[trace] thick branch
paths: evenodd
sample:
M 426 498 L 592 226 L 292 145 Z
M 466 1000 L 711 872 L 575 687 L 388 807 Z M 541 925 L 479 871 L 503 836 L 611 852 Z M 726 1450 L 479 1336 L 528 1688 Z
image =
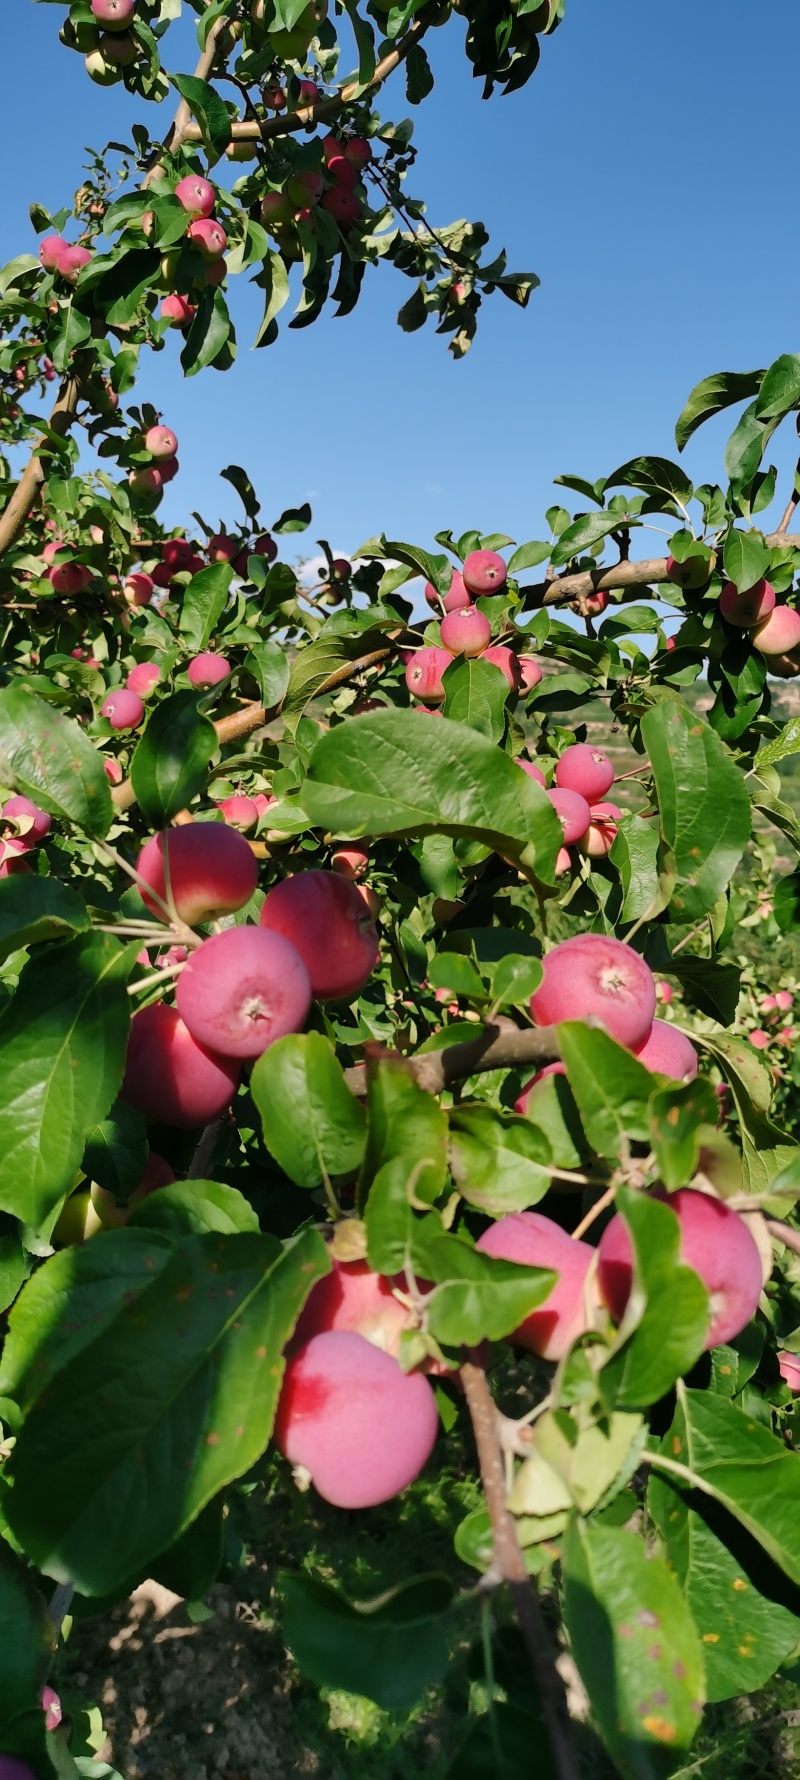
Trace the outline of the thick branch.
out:
M 656 585 L 667 581 L 667 557 L 661 557 L 636 561 L 622 560 L 608 568 L 601 566 L 594 570 L 578 572 L 528 586 L 523 589 L 525 606 L 529 608 L 547 606 L 590 596 L 597 591 Z M 780 531 L 765 536 L 768 548 L 787 547 L 800 549 L 800 534 L 792 534 Z
M 471 1416 L 484 1491 L 493 1532 L 493 1570 L 498 1579 L 508 1584 L 538 1692 L 539 1702 L 549 1738 L 557 1780 L 580 1780 L 577 1759 L 572 1745 L 564 1691 L 552 1653 L 549 1636 L 539 1600 L 528 1574 L 518 1540 L 515 1521 L 507 1507 L 503 1461 L 497 1430 L 497 1414 L 483 1367 L 472 1358 L 461 1366 L 459 1374 Z
M 408 56 L 411 50 L 448 9 L 449 2 L 439 1 L 424 8 L 392 50 L 377 64 L 371 80 L 363 86 L 356 80 L 347 84 L 340 93 L 312 105 L 263 121 L 245 120 L 233 124 L 232 133 L 234 142 L 260 139 L 265 142 L 296 132 L 319 123 L 332 121 L 354 100 L 375 93 Z M 203 139 L 198 125 L 190 124 L 184 132 L 183 141 L 198 142 Z

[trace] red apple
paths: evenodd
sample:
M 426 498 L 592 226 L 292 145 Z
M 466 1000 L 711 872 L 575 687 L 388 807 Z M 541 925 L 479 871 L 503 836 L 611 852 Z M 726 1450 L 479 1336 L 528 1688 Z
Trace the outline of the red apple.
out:
M 314 997 L 325 1000 L 351 999 L 362 990 L 379 958 L 379 942 L 373 920 L 356 886 L 334 872 L 311 870 L 298 873 L 275 885 L 268 893 L 259 915 L 260 925 L 278 933 L 294 945 L 307 967 Z
M 668 1196 L 663 1189 L 655 1189 L 651 1196 L 669 1205 L 680 1225 L 679 1253 L 682 1260 L 700 1277 L 709 1295 L 709 1325 L 704 1350 L 732 1341 L 755 1315 L 762 1289 L 762 1269 L 758 1248 L 744 1220 L 719 1199 L 689 1188 L 682 1188 Z M 604 1230 L 598 1249 L 598 1281 L 600 1293 L 615 1322 L 621 1322 L 630 1294 L 633 1272 L 631 1242 L 626 1224 L 618 1213 Z
M 489 550 L 479 550 L 472 553 L 466 558 L 463 568 L 463 577 L 466 585 L 472 595 L 483 595 L 500 592 L 505 584 L 507 577 L 507 567 L 502 557 L 496 552 Z
M 226 1110 L 237 1088 L 241 1066 L 238 1059 L 213 1055 L 194 1040 L 176 1011 L 162 1003 L 153 1003 L 133 1016 L 120 1097 L 150 1120 L 180 1128 L 191 1129 L 206 1125 Z
M 213 935 L 193 952 L 178 979 L 176 993 L 177 1010 L 194 1040 L 220 1056 L 244 1058 L 256 1058 L 280 1038 L 303 1028 L 311 1003 L 311 986 L 305 964 L 293 945 L 276 932 L 242 924 Z
M 536 1026 L 543 1026 L 593 1017 L 599 1020 L 618 1043 L 632 1049 L 644 1043 L 651 1029 L 656 1007 L 655 986 L 652 973 L 642 957 L 625 943 L 606 935 L 585 933 L 573 937 L 555 946 L 543 959 L 544 979 L 531 998 L 531 1012 Z
M 612 785 L 615 776 L 613 764 L 603 751 L 582 743 L 567 746 L 557 763 L 555 770 L 555 780 L 558 787 L 578 792 L 590 805 L 603 798 Z
M 258 872 L 256 859 L 246 841 L 235 829 L 220 823 L 191 823 L 168 830 L 167 844 L 171 895 L 179 918 L 192 926 L 235 912 L 247 903 L 256 887 Z M 140 894 L 147 908 L 160 919 L 165 918 L 162 904 L 168 900 L 164 863 L 165 836 L 159 832 L 146 842 L 137 859 L 137 873 L 154 895 L 140 885 Z
M 553 1362 L 562 1359 L 574 1342 L 588 1327 L 585 1299 L 587 1273 L 594 1256 L 594 1249 L 587 1243 L 573 1240 L 557 1223 L 540 1213 L 527 1211 L 502 1217 L 479 1237 L 476 1247 L 480 1252 L 524 1265 L 552 1269 L 559 1276 L 548 1296 L 507 1339 Z

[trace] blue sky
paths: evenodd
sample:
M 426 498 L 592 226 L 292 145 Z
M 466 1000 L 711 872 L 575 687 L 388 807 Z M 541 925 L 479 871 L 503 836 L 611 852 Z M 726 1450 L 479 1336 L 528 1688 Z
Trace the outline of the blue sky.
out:
M 242 278 L 230 281 L 240 352 L 234 372 L 181 379 L 175 339 L 163 355 L 147 358 L 138 394 L 155 402 L 180 436 L 181 475 L 168 491 L 161 515 L 175 525 L 194 508 L 234 524 L 241 509 L 218 470 L 233 460 L 247 466 L 269 517 L 308 498 L 315 509 L 312 539 L 323 535 L 348 553 L 376 531 L 426 545 L 442 527 L 506 531 L 518 541 L 543 535 L 543 511 L 558 495 L 552 476 L 567 471 L 595 478 L 640 451 L 676 456 L 671 429 L 690 387 L 709 371 L 763 365 L 797 345 L 798 265 L 793 192 L 800 126 L 791 73 L 797 26 L 796 0 L 636 0 L 568 0 L 566 21 L 544 48 L 539 71 L 522 93 L 484 103 L 463 52 L 464 22 L 457 17 L 428 38 L 437 89 L 413 114 L 420 157 L 408 189 L 426 198 L 433 224 L 464 216 L 483 220 L 515 269 L 533 269 L 543 282 L 523 314 L 497 295 L 484 306 L 477 340 L 466 360 L 456 364 L 432 330 L 405 337 L 394 317 L 413 286 L 387 267 L 368 273 L 360 306 L 348 320 L 326 319 L 255 354 L 249 348 L 261 299 Z M 36 247 L 26 208 L 33 197 L 55 210 L 79 185 L 83 146 L 121 137 L 144 108 L 122 90 L 93 87 L 78 57 L 57 42 L 62 6 L 5 0 L 0 118 L 5 179 L 0 228 L 0 261 Z M 686 450 L 686 467 L 697 481 L 721 479 L 721 449 L 730 426 L 725 417 L 705 428 Z M 169 66 L 185 73 L 195 60 L 190 31 L 180 27 L 167 38 Z M 795 434 L 787 426 L 769 454 L 784 472 L 775 507 L 784 505 Z M 384 116 L 410 114 L 398 77 L 383 96 Z M 171 104 L 146 108 L 153 133 L 168 127 Z M 642 555 L 659 546 L 644 533 Z

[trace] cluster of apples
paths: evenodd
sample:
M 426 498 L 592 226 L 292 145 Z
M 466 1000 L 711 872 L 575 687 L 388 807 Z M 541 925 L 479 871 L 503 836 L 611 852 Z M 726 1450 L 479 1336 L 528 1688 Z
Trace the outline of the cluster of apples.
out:
M 758 1005 L 758 1011 L 766 1019 L 767 1027 L 755 1027 L 749 1031 L 749 1041 L 755 1049 L 764 1051 L 774 1044 L 785 1046 L 793 1045 L 798 1033 L 794 1027 L 782 1024 L 782 1017 L 792 1012 L 794 997 L 787 989 L 763 996 Z
M 57 234 L 51 234 L 44 237 L 39 248 L 39 260 L 45 271 L 56 273 L 69 285 L 76 285 L 83 269 L 93 258 L 93 251 L 84 244 L 67 242 L 63 237 Z
M 607 857 L 617 835 L 617 825 L 623 813 L 619 806 L 604 799 L 615 778 L 613 763 L 603 751 L 584 743 L 568 745 L 557 761 L 554 774 L 555 786 L 548 789 L 545 774 L 538 763 L 519 757 L 516 762 L 524 772 L 544 788 L 562 826 L 564 841 L 556 860 L 556 873 L 561 876 L 571 865 L 570 847 L 575 846 L 589 858 Z
M 666 999 L 662 988 L 660 996 L 653 974 L 644 959 L 629 945 L 605 934 L 583 933 L 557 944 L 543 959 L 543 979 L 530 1001 L 533 1022 L 538 1027 L 591 1018 L 601 1023 L 613 1039 L 633 1053 L 651 1071 L 681 1081 L 693 1080 L 698 1070 L 698 1058 L 692 1043 L 677 1027 L 655 1017 L 657 1003 Z M 527 1113 L 532 1092 L 546 1076 L 565 1073 L 563 1064 L 555 1062 L 546 1066 L 525 1086 L 515 1108 L 519 1113 Z
M 446 694 L 442 675 L 455 657 L 482 658 L 500 669 L 512 690 L 531 689 L 542 679 L 541 669 L 533 657 L 519 656 L 510 648 L 502 644 L 491 645 L 491 622 L 474 602 L 476 598 L 501 593 L 507 578 L 507 567 L 502 557 L 492 550 L 478 550 L 467 556 L 462 571 L 453 570 L 449 587 L 443 597 L 431 583 L 426 583 L 425 597 L 434 610 L 443 611 L 440 627 L 441 646 L 426 645 L 407 656 L 405 682 L 413 697 L 424 707 L 435 707 L 443 704 Z
M 196 249 L 203 263 L 201 268 L 192 275 L 192 283 L 199 286 L 220 286 L 228 273 L 224 256 L 227 245 L 227 231 L 214 215 L 216 196 L 213 185 L 203 175 L 192 173 L 183 177 L 175 186 L 174 195 L 187 213 L 187 225 L 183 239 Z M 182 248 L 180 241 L 166 250 L 161 259 L 162 288 L 166 288 L 169 293 L 161 304 L 160 315 L 174 327 L 186 329 L 194 318 L 195 308 L 186 295 L 177 289 Z M 145 236 L 150 236 L 155 226 L 155 217 L 153 211 L 144 211 L 140 224 Z
M 360 176 L 373 157 L 370 143 L 363 137 L 343 138 L 330 133 L 320 141 L 321 159 L 318 168 L 307 168 L 291 175 L 281 189 L 268 192 L 262 200 L 261 220 L 282 246 L 295 247 L 296 237 L 293 232 L 296 224 L 310 221 L 317 206 L 331 214 L 341 226 L 347 227 L 363 215 L 364 200 L 359 191 Z
M 721 616 L 734 628 L 748 633 L 755 648 L 768 658 L 770 670 L 782 677 L 793 677 L 800 673 L 800 612 L 786 604 L 776 604 L 776 594 L 770 582 L 762 578 L 749 590 L 740 593 L 731 581 L 724 585 L 719 600 Z
M 0 879 L 31 872 L 27 857 L 46 836 L 51 828 L 51 816 L 26 796 L 14 794 L 0 809 Z
M 141 58 L 144 52 L 142 45 L 130 28 L 137 12 L 137 0 L 90 0 L 88 17 L 85 13 L 76 18 L 68 17 L 60 34 L 65 45 L 84 54 L 87 72 L 95 83 L 105 86 L 113 84 L 122 77 L 124 70 Z
M 121 1096 L 151 1120 L 191 1129 L 205 1124 L 226 1110 L 238 1085 L 241 1069 L 282 1036 L 303 1028 L 313 999 L 338 1001 L 355 997 L 367 981 L 379 956 L 378 936 L 371 914 L 356 885 L 336 871 L 308 870 L 282 880 L 267 893 L 256 924 L 233 925 L 193 944 L 188 959 L 171 973 L 177 977 L 175 1006 L 157 1001 L 134 1014 Z M 152 837 L 141 851 L 136 867 L 142 900 L 150 913 L 160 919 L 177 919 L 190 928 L 242 910 L 257 886 L 257 862 L 244 836 L 230 824 L 192 823 Z
M 152 495 L 160 493 L 161 489 L 178 474 L 179 466 L 177 457 L 178 443 L 177 435 L 167 426 L 159 424 L 148 429 L 144 436 L 143 445 L 150 457 L 152 463 L 131 469 L 129 476 L 129 485 L 134 493 L 142 495 Z

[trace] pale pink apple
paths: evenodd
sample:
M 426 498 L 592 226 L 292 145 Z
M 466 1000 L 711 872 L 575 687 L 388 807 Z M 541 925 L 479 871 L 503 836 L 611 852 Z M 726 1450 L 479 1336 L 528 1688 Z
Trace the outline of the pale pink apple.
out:
M 667 559 L 667 577 L 670 582 L 687 590 L 695 590 L 705 586 L 710 579 L 715 563 L 715 556 L 693 555 L 680 563 L 670 554 Z
M 487 618 L 473 604 L 445 614 L 441 622 L 440 631 L 442 645 L 453 658 L 462 655 L 473 658 L 481 655 L 491 640 L 491 627 Z
M 689 1039 L 673 1025 L 656 1018 L 644 1043 L 636 1049 L 637 1059 L 651 1071 L 679 1081 L 691 1081 L 697 1076 L 699 1066 L 697 1054 Z
M 749 1033 L 749 1041 L 752 1047 L 760 1051 L 767 1049 L 771 1041 L 771 1037 L 769 1033 L 762 1029 L 755 1028 Z
M 201 176 L 192 174 L 185 177 L 175 187 L 175 196 L 192 217 L 206 219 L 211 216 L 215 203 L 215 192 L 210 182 Z
M 602 801 L 591 806 L 591 824 L 586 834 L 579 844 L 583 852 L 590 858 L 599 858 L 608 856 L 616 838 L 618 830 L 618 823 L 623 815 L 622 810 L 612 802 Z
M 666 982 L 662 980 L 657 980 L 655 985 L 657 1002 L 666 1006 L 670 1005 L 673 999 L 673 991 L 671 986 Z
M 65 246 L 59 257 L 57 268 L 59 273 L 66 282 L 73 285 L 77 284 L 81 272 L 90 262 L 93 256 L 92 252 L 89 248 L 76 244 Z
M 531 778 L 542 787 L 546 787 L 546 781 L 545 776 L 540 767 L 534 762 L 525 759 L 521 757 L 517 757 L 515 763 Z
M 120 1097 L 151 1121 L 186 1129 L 199 1128 L 220 1116 L 229 1105 L 238 1085 L 241 1065 L 238 1058 L 216 1056 L 196 1043 L 175 1009 L 158 1002 L 137 1011 L 132 1020 Z
M 91 10 L 96 20 L 107 31 L 125 31 L 135 16 L 136 8 L 136 0 L 90 0 Z
M 2 807 L 2 818 L 4 823 L 13 824 L 18 830 L 21 838 L 25 839 L 32 845 L 45 838 L 51 829 L 52 818 L 50 814 L 39 807 L 35 802 L 23 795 L 17 794 L 8 799 Z
M 219 222 L 209 217 L 201 217 L 191 223 L 187 232 L 189 240 L 196 246 L 204 259 L 210 262 L 221 260 L 228 242 L 226 232 Z
M 163 425 L 155 425 L 146 432 L 144 442 L 146 450 L 157 460 L 173 458 L 178 450 L 178 439 L 176 434 L 169 428 Z
M 296 948 L 279 934 L 260 926 L 240 925 L 211 936 L 193 952 L 177 980 L 176 1008 L 194 1040 L 220 1056 L 252 1059 L 259 1056 L 277 1040 L 303 1028 L 311 1003 L 311 985 L 306 967 Z
M 379 959 L 379 943 L 374 921 L 357 886 L 334 872 L 310 869 L 284 879 L 269 891 L 259 914 L 260 925 L 283 936 L 297 949 L 307 968 L 314 997 L 325 1000 L 351 999 L 361 991 Z
M 169 830 L 167 840 L 170 890 L 175 909 L 181 920 L 192 926 L 235 912 L 247 903 L 256 887 L 258 872 L 255 856 L 241 834 L 225 823 L 188 823 Z M 164 858 L 165 836 L 159 833 L 149 839 L 139 854 L 136 869 L 147 888 L 140 885 L 140 893 L 147 908 L 159 919 L 164 919 L 163 903 L 168 901 Z
M 605 797 L 614 780 L 614 767 L 607 755 L 601 750 L 584 743 L 577 743 L 567 747 L 558 760 L 555 770 L 555 780 L 558 787 L 578 792 L 590 805 Z
M 103 760 L 103 764 L 104 770 L 109 781 L 113 785 L 117 785 L 122 782 L 123 774 L 121 765 L 115 758 L 107 756 Z
M 466 559 L 463 566 L 463 576 L 465 583 L 471 594 L 478 596 L 501 592 L 507 578 L 507 565 L 499 554 L 490 550 L 478 550 L 470 554 Z
M 411 1324 L 412 1316 L 407 1304 L 402 1303 L 393 1290 L 395 1283 L 405 1290 L 404 1280 L 395 1281 L 373 1271 L 366 1260 L 343 1262 L 333 1258 L 332 1271 L 315 1284 L 300 1316 L 292 1337 L 292 1348 L 296 1349 L 318 1334 L 331 1330 L 356 1333 L 396 1358 L 399 1350 L 400 1336 Z
M 662 1189 L 653 1190 L 652 1197 L 668 1205 L 677 1217 L 680 1229 L 679 1256 L 701 1279 L 709 1295 L 709 1324 L 704 1350 L 732 1341 L 756 1313 L 762 1289 L 761 1259 L 754 1239 L 742 1218 L 719 1199 L 687 1187 L 669 1195 Z M 598 1282 L 600 1293 L 615 1322 L 622 1322 L 632 1286 L 632 1246 L 625 1221 L 618 1213 L 604 1230 L 598 1249 Z
M 557 787 L 546 792 L 562 826 L 565 846 L 569 846 L 582 840 L 588 833 L 591 823 L 591 811 L 584 797 L 575 791 Z
M 790 1352 L 782 1349 L 778 1354 L 778 1364 L 781 1378 L 794 1395 L 800 1394 L 800 1354 Z
M 532 690 L 542 682 L 542 668 L 534 657 L 521 654 L 517 659 L 522 688 L 526 691 Z
M 775 608 L 775 593 L 770 583 L 762 578 L 748 591 L 740 592 L 731 581 L 724 584 L 719 601 L 719 608 L 722 615 L 730 624 L 738 628 L 749 629 L 765 621 Z
M 144 718 L 144 705 L 140 696 L 133 691 L 126 688 L 118 688 L 107 696 L 101 707 L 101 714 L 116 731 L 131 730 L 138 727 Z
M 572 1020 L 597 1019 L 618 1043 L 632 1049 L 646 1040 L 652 1025 L 656 1007 L 655 986 L 652 972 L 639 954 L 623 942 L 602 934 L 584 933 L 557 944 L 543 959 L 543 981 L 531 997 L 531 1012 L 536 1026 L 546 1026 Z
M 188 328 L 196 312 L 196 307 L 190 303 L 186 297 L 177 293 L 171 293 L 164 298 L 160 306 L 160 316 L 169 321 L 171 326 L 182 329 Z
M 161 670 L 156 662 L 144 662 L 136 665 L 127 676 L 126 685 L 128 689 L 143 699 L 148 697 L 159 683 L 161 679 Z
M 551 1269 L 559 1276 L 544 1302 L 530 1313 L 508 1339 L 550 1361 L 561 1360 L 574 1342 L 588 1327 L 585 1299 L 587 1273 L 594 1256 L 594 1249 L 587 1243 L 574 1240 L 554 1221 L 540 1213 L 526 1211 L 502 1217 L 481 1235 L 476 1245 L 479 1252 L 523 1265 Z
M 192 659 L 188 664 L 187 673 L 191 685 L 196 689 L 208 689 L 227 679 L 231 670 L 230 660 L 213 651 L 205 651 Z
M 482 659 L 498 667 L 503 674 L 512 690 L 519 690 L 521 683 L 521 674 L 519 666 L 519 659 L 512 649 L 502 644 L 492 644 L 484 651 Z
M 412 653 L 407 663 L 405 675 L 406 686 L 413 696 L 425 704 L 440 704 L 446 696 L 442 678 L 453 658 L 447 650 L 433 645 L 427 645 Z
M 58 269 L 61 257 L 68 244 L 63 237 L 57 234 L 51 234 L 43 238 L 39 248 L 39 260 L 44 269 L 52 272 Z
M 159 493 L 163 484 L 163 478 L 159 469 L 154 466 L 146 466 L 130 471 L 128 480 L 131 490 L 136 494 L 146 496 L 152 496 Z
M 751 631 L 754 647 L 767 656 L 783 654 L 800 646 L 800 613 L 794 608 L 787 605 L 776 606 L 768 618 Z
M 793 996 L 789 991 L 783 990 L 777 992 L 775 996 L 775 1005 L 778 1010 L 785 1012 L 791 1011 L 793 1004 Z
M 395 1359 L 358 1334 L 333 1330 L 316 1335 L 288 1360 L 274 1430 L 275 1445 L 291 1463 L 308 1473 L 320 1497 L 337 1507 L 355 1509 L 375 1506 L 398 1495 L 420 1474 L 432 1451 L 439 1423 L 431 1385 L 419 1372 L 403 1373 Z
M 221 800 L 217 806 L 225 821 L 243 833 L 255 828 L 259 818 L 259 809 L 255 800 L 243 794 L 235 794 Z
M 352 844 L 346 847 L 337 847 L 332 855 L 331 861 L 332 869 L 340 875 L 352 881 L 362 878 L 368 869 L 370 861 L 370 855 L 368 849 L 362 846 Z
M 132 573 L 127 576 L 123 584 L 123 596 L 127 604 L 134 607 L 143 607 L 149 604 L 155 590 L 155 584 L 149 575 L 142 573 Z

